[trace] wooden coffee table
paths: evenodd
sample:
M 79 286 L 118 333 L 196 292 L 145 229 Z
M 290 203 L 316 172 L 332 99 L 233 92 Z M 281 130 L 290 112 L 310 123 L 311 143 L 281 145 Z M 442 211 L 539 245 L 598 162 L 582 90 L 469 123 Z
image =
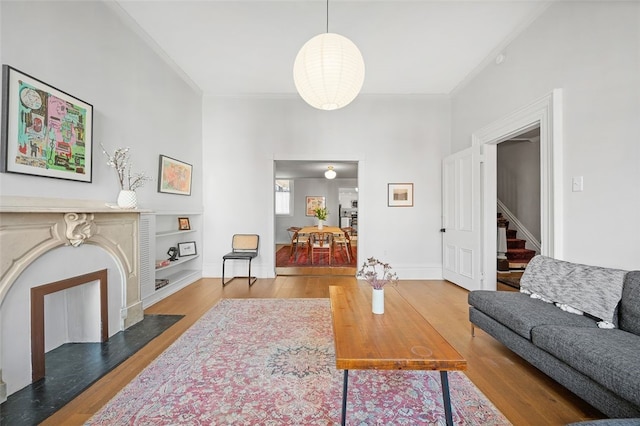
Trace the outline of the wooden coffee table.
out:
M 427 320 L 423 317 L 392 287 L 385 287 L 385 314 L 373 314 L 371 304 L 372 289 L 368 284 L 352 287 L 330 286 L 330 299 L 335 343 L 336 367 L 344 370 L 344 377 L 342 407 L 342 425 L 345 425 L 348 388 L 348 370 L 353 369 L 410 370 L 440 370 L 444 406 L 447 425 L 453 425 L 447 371 L 453 370 L 465 370 L 467 366 L 466 360 L 439 334 Z

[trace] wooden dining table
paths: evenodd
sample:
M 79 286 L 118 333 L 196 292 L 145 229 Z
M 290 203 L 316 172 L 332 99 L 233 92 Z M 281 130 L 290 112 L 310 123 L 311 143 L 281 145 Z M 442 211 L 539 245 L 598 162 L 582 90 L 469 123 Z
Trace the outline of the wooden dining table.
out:
M 297 232 L 300 234 L 307 235 L 311 233 L 318 232 L 329 232 L 334 234 L 343 235 L 344 231 L 340 228 L 336 226 L 325 226 L 324 225 L 322 229 L 320 229 L 319 230 L 317 226 L 307 226 L 302 228 Z
M 344 235 L 344 231 L 340 228 L 336 226 L 325 226 L 324 225 L 322 229 L 318 229 L 317 225 L 315 226 L 308 226 L 301 228 L 298 232 L 298 236 L 303 235 L 310 235 L 311 233 L 322 232 L 326 232 L 331 233 L 335 235 Z M 296 248 L 295 256 L 295 260 L 297 263 L 298 253 Z

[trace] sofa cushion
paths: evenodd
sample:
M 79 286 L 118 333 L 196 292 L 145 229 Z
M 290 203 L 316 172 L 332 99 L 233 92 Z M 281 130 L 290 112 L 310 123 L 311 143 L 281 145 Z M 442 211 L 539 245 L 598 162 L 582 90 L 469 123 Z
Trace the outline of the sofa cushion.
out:
M 533 344 L 551 354 L 623 398 L 640 407 L 640 370 L 637 365 L 640 353 L 640 338 L 633 334 L 617 329 L 604 329 L 551 325 L 537 326 L 531 332 Z
M 619 306 L 618 315 L 620 329 L 639 335 L 640 335 L 640 271 L 632 271 L 627 274 L 624 285 L 622 299 Z
M 625 275 L 627 271 L 580 264 L 562 261 L 539 255 L 529 262 L 520 283 L 522 289 L 541 296 L 553 302 L 569 306 L 611 323 L 615 322 L 614 318 L 616 307 L 621 298 Z
M 566 312 L 552 305 L 530 297 L 522 293 L 482 290 L 469 292 L 468 299 L 469 304 L 530 341 L 531 337 L 530 331 L 534 327 L 547 324 L 561 324 L 582 327 L 597 328 L 595 321 L 587 317 L 577 315 Z

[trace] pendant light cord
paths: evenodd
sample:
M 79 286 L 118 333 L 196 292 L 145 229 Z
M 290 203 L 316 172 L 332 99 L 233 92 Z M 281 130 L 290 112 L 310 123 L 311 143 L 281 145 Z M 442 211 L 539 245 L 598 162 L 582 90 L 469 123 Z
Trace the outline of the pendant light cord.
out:
M 327 0 L 326 3 L 326 33 L 329 33 L 329 0 Z

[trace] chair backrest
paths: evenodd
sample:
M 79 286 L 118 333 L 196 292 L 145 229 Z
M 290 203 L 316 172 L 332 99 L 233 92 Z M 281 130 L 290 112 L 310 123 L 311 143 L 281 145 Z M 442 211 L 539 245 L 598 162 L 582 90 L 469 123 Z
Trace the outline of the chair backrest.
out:
M 259 245 L 259 235 L 255 234 L 234 234 L 232 241 L 232 248 L 233 252 L 255 252 L 257 253 Z
M 315 247 L 326 247 L 324 246 L 330 247 L 332 243 L 333 233 L 329 232 L 312 232 L 310 236 L 312 243 Z
M 298 237 L 298 231 L 303 228 L 292 226 L 287 229 L 288 234 L 289 232 L 290 239 L 293 244 Z

